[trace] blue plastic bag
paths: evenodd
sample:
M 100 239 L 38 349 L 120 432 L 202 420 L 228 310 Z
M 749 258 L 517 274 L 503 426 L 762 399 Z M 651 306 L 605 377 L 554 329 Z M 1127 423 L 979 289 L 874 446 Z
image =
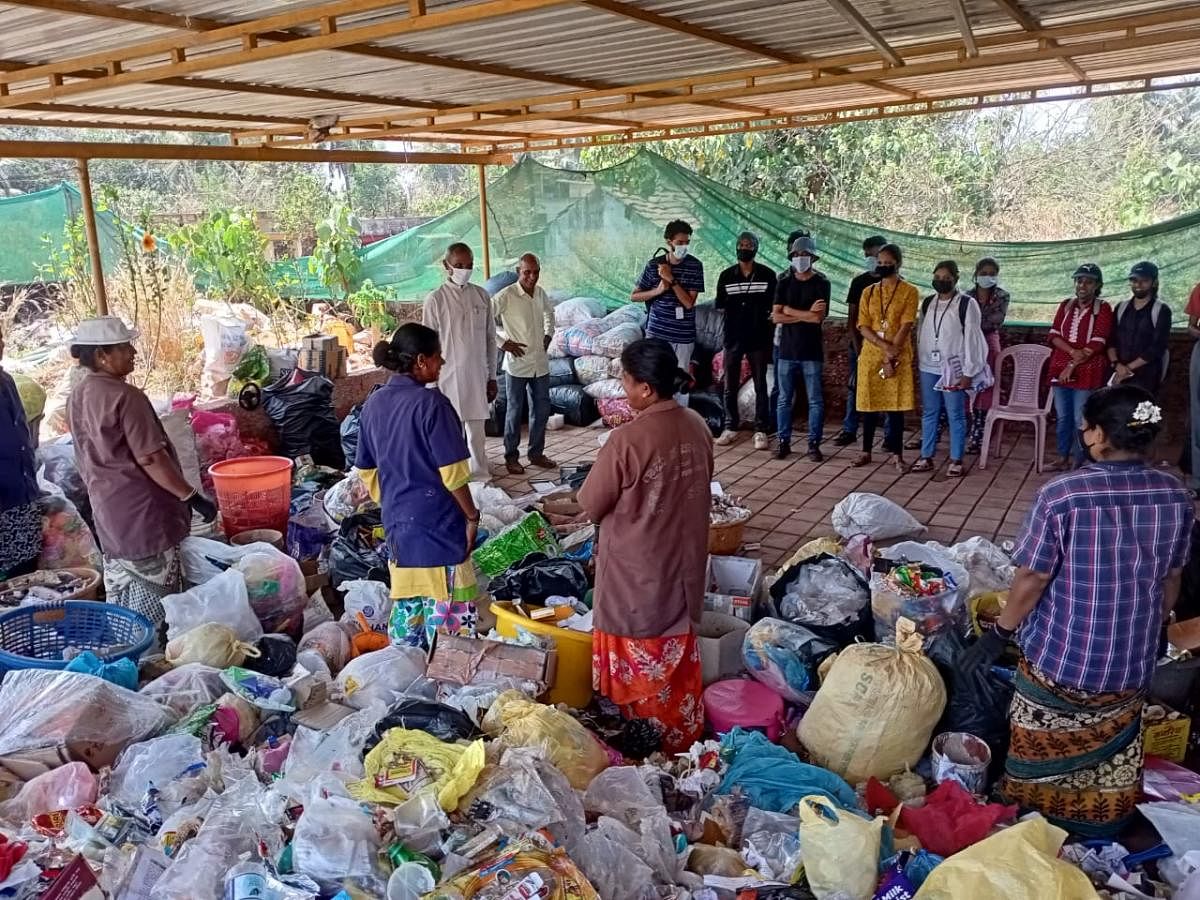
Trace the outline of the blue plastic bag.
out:
M 93 652 L 89 650 L 81 653 L 70 661 L 64 669 L 69 672 L 89 674 L 132 691 L 136 691 L 138 686 L 138 667 L 132 660 L 124 658 L 111 663 L 105 663 Z
M 718 790 L 722 794 L 731 793 L 737 786 L 756 808 L 779 813 L 790 813 L 802 798 L 809 795 L 822 795 L 844 809 L 859 810 L 860 806 L 854 789 L 834 773 L 819 767 L 803 763 L 790 751 L 769 742 L 763 734 L 735 727 L 722 741 L 722 755 L 730 760 L 730 765 Z

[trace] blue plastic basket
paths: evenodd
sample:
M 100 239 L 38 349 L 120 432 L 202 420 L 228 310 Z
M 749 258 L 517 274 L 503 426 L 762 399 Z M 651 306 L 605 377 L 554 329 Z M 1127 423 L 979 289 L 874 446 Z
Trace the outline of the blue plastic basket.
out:
M 154 638 L 154 626 L 147 618 L 122 607 L 94 601 L 61 601 L 20 608 L 0 615 L 0 673 L 21 669 L 64 669 L 68 661 L 63 659 L 63 651 L 68 647 L 92 651 L 106 663 L 128 658 L 135 662 L 150 646 Z

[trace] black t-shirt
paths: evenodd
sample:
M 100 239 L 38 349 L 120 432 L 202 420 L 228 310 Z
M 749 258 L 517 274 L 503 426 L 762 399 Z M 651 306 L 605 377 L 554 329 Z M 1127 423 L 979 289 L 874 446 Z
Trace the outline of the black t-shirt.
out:
M 861 297 L 864 290 L 871 285 L 877 283 L 883 279 L 872 271 L 870 272 L 863 272 L 858 275 L 851 281 L 847 294 L 847 305 L 859 304 Z
M 781 331 L 780 358 L 789 360 L 820 361 L 824 359 L 822 325 L 814 323 L 783 324 Z M 791 275 L 777 286 L 776 304 L 801 311 L 809 311 L 818 300 L 829 304 L 831 292 L 830 282 L 823 274 L 814 271 L 811 278 L 802 281 Z
M 776 280 L 774 271 L 756 262 L 749 277 L 744 276 L 738 263 L 720 272 L 715 297 L 715 307 L 724 311 L 724 347 L 729 348 L 737 347 L 745 351 L 767 350 L 771 347 L 774 329 L 769 317 L 775 300 Z

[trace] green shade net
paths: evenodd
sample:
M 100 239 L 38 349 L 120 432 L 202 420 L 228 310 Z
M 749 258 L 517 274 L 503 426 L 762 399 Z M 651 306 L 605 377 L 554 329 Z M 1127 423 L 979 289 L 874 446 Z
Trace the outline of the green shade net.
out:
M 0 284 L 12 283 L 23 284 L 37 282 L 43 278 L 42 269 L 50 263 L 50 247 L 61 247 L 64 242 L 64 229 L 68 221 L 82 213 L 81 195 L 75 187 L 65 182 L 42 191 L 0 199 Z M 113 272 L 121 259 L 117 227 L 111 214 L 98 211 L 96 217 L 103 264 L 106 272 Z

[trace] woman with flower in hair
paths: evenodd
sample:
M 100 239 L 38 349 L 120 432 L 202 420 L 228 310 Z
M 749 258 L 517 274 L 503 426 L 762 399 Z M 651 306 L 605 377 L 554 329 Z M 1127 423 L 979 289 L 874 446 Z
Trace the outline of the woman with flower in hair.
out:
M 1193 499 L 1173 475 L 1147 464 L 1147 454 L 1160 430 L 1162 414 L 1147 391 L 1133 384 L 1097 390 L 1084 404 L 1080 440 L 1089 460 L 1080 469 L 1050 481 L 1040 490 L 1025 523 L 1013 558 L 1019 567 L 1007 603 L 995 626 L 964 654 L 959 666 L 967 671 L 993 663 L 1012 639 L 1022 652 L 1010 714 L 1011 746 L 1000 791 L 1008 801 L 1036 810 L 1074 834 L 1097 838 L 1120 831 L 1134 811 L 1142 780 L 1141 714 L 1158 658 L 1163 629 L 1178 598 L 1194 517 Z

